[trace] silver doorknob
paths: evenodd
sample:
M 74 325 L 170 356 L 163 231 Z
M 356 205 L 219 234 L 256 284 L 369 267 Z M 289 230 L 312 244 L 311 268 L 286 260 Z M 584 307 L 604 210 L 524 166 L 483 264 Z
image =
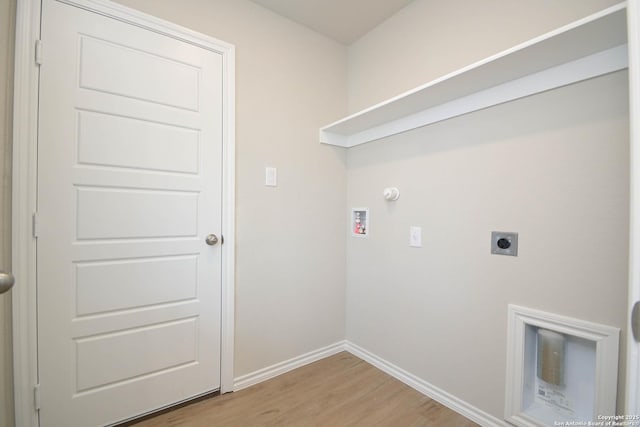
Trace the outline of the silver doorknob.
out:
M 15 282 L 15 278 L 14 277 L 11 273 L 7 273 L 2 271 L 0 271 L 0 294 L 4 293 L 11 289 L 13 286 Z
M 636 342 L 640 342 L 640 300 L 634 304 L 632 311 L 631 324 L 632 336 Z
M 207 245 L 212 246 L 217 244 L 218 242 L 218 237 L 214 234 L 210 234 L 206 237 L 205 241 Z

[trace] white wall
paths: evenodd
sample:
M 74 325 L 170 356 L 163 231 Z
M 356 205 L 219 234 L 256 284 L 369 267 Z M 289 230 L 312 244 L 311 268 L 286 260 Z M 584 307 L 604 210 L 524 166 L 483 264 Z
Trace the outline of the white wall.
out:
M 440 1 L 436 0 L 415 0 L 349 47 L 349 111 L 354 112 L 396 95 L 537 36 L 602 9 L 620 2 L 619 0 L 526 0 L 522 1 L 500 0 L 466 1 L 462 0 Z
M 119 0 L 124 4 L 236 45 L 237 108 L 236 112 L 237 186 L 236 354 L 235 376 L 240 376 L 344 339 L 345 321 L 345 216 L 346 185 L 345 154 L 339 149 L 319 145 L 317 137 L 317 128 L 346 112 L 346 48 L 246 0 Z M 264 166 L 278 167 L 278 188 L 269 188 L 264 185 Z
M 319 145 L 316 130 L 323 124 L 334 120 L 346 112 L 346 48 L 246 0 L 195 0 L 183 1 L 121 0 L 122 3 L 234 44 L 237 48 L 237 134 L 237 208 L 236 354 L 235 375 L 239 376 L 341 340 L 345 334 L 345 216 L 346 185 L 345 154 L 341 149 Z M 2 238 L 0 260 L 7 263 L 10 247 L 8 185 L 10 101 L 7 91 L 11 86 L 12 58 L 6 58 L 13 43 L 13 25 L 8 23 L 14 14 L 15 0 L 0 0 L 0 126 L 2 161 L 0 165 L 3 178 L 0 218 Z M 0 296 L 0 310 L 2 338 L 0 357 L 0 402 L 8 402 L 7 391 L 10 320 L 8 299 Z M 271 189 L 263 186 L 265 165 L 278 167 L 279 186 Z M 1 410 L 0 419 L 10 412 Z
M 15 0 L 0 0 L 0 270 L 9 269 L 11 264 L 11 152 L 10 142 L 12 115 L 13 52 L 15 9 Z M 13 425 L 12 374 L 11 333 L 11 297 L 9 293 L 0 295 L 0 427 L 8 427 Z
M 615 326 L 624 330 L 627 286 L 629 168 L 627 86 L 625 71 L 488 109 L 348 150 L 348 207 L 365 206 L 371 209 L 370 239 L 348 239 L 347 339 L 496 417 L 503 419 L 506 352 L 507 304 L 512 303 Z M 416 0 L 349 48 L 349 103 L 352 111 L 386 98 L 614 3 L 610 1 L 532 1 L 488 0 L 484 2 Z M 490 231 L 518 231 L 520 240 L 519 257 L 490 256 Z M 422 226 L 424 248 L 408 248 L 409 225 Z M 380 194 L 385 186 L 398 186 L 402 195 L 396 203 L 386 203 Z M 620 391 L 624 388 L 624 360 L 621 356 Z

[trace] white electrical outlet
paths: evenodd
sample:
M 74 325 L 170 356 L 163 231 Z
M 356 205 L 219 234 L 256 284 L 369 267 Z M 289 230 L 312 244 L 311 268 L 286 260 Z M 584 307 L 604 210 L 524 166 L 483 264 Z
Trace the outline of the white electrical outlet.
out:
M 277 169 L 273 167 L 266 167 L 265 170 L 265 186 L 270 186 L 274 187 L 277 186 Z
M 410 226 L 409 235 L 409 246 L 412 247 L 422 247 L 422 232 L 421 227 L 415 226 Z

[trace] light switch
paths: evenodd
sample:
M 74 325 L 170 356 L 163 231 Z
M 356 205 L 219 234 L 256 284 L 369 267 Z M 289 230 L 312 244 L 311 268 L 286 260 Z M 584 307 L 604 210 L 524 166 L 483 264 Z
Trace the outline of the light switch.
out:
M 273 167 L 266 167 L 265 170 L 265 186 L 270 186 L 274 187 L 277 186 L 277 169 Z
M 410 226 L 409 235 L 409 246 L 412 247 L 422 247 L 422 232 L 421 227 L 415 226 Z

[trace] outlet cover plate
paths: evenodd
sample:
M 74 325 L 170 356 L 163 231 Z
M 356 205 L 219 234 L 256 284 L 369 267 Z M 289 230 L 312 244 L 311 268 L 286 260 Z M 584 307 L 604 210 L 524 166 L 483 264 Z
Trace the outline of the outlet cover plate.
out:
M 518 252 L 518 233 L 510 232 L 497 232 L 495 231 L 491 233 L 491 253 L 500 255 L 517 256 Z

